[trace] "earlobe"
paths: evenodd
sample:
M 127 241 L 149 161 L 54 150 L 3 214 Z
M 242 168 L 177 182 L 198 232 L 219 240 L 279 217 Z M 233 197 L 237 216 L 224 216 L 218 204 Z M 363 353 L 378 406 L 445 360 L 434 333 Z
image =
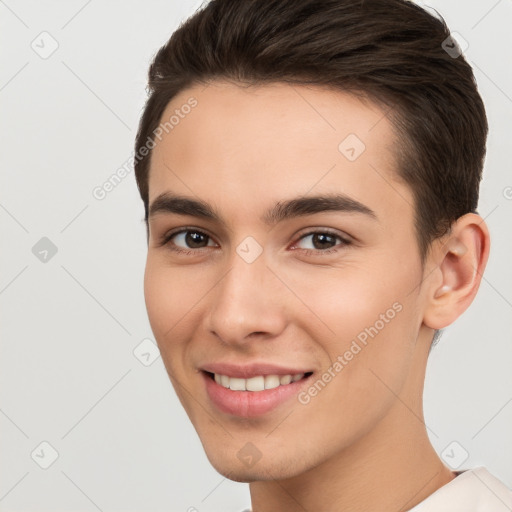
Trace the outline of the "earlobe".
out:
M 427 301 L 423 321 L 425 325 L 433 329 L 441 329 L 453 323 L 469 306 L 477 293 L 488 258 L 490 243 L 490 239 L 487 227 L 483 219 L 479 215 L 471 213 L 459 218 L 452 226 L 450 233 L 446 237 L 443 243 L 438 245 L 433 255 L 437 261 L 437 272 L 432 272 L 433 277 L 427 288 Z

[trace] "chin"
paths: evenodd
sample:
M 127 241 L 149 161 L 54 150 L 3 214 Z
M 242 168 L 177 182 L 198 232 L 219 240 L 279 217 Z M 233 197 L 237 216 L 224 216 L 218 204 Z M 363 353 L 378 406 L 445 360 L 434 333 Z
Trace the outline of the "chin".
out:
M 217 472 L 223 476 L 235 482 L 249 483 L 257 481 L 262 481 L 281 480 L 291 478 L 302 473 L 308 469 L 303 460 L 299 462 L 294 460 L 290 457 L 285 459 L 278 459 L 274 456 L 271 460 L 267 459 L 263 456 L 260 460 L 249 466 L 240 461 L 236 454 L 232 457 L 228 457 L 225 452 L 222 453 L 216 450 L 205 452 L 210 463 Z
M 251 468 L 233 467 L 233 465 L 226 464 L 226 465 L 217 466 L 213 465 L 214 469 L 223 476 L 233 481 L 243 483 L 250 483 L 258 481 L 271 481 L 288 479 L 298 475 L 301 471 L 293 471 L 288 468 L 281 470 L 277 468 L 267 468 L 262 466 L 258 468 L 255 467 Z

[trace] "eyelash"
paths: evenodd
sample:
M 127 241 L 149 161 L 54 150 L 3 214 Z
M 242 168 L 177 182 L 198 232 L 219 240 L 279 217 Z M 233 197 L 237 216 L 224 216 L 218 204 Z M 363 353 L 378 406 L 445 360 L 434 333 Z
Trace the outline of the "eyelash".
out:
M 295 245 L 305 238 L 312 235 L 319 234 L 328 235 L 341 241 L 341 243 L 334 247 L 325 250 L 317 249 L 292 249 L 301 251 L 307 255 L 325 255 L 335 253 L 339 251 L 338 247 L 345 247 L 351 245 L 351 241 L 328 229 L 322 229 L 309 231 L 301 235 L 299 239 L 292 245 Z M 208 247 L 184 249 L 170 243 L 173 237 L 179 234 L 190 232 L 203 235 L 207 237 L 211 240 L 213 238 L 205 232 L 192 227 L 184 227 L 166 234 L 161 239 L 158 246 L 163 246 L 167 245 L 173 252 L 180 254 L 192 255 L 193 253 L 197 253 L 203 249 L 207 249 Z

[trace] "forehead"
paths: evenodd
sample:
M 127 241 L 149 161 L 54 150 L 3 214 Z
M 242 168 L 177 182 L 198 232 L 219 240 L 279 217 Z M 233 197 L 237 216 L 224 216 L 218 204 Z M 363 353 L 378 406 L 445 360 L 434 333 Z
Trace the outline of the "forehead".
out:
M 397 177 L 394 153 L 395 138 L 392 126 L 384 111 L 374 103 L 344 92 L 318 87 L 277 83 L 254 86 L 245 86 L 224 82 L 214 82 L 207 85 L 196 85 L 183 91 L 170 102 L 161 118 L 162 134 L 153 150 L 149 180 L 149 202 L 167 190 L 180 194 L 199 197 L 229 211 L 232 204 L 238 202 L 236 211 L 253 212 L 255 217 L 262 202 L 310 194 L 340 192 L 373 206 L 376 211 L 383 207 L 412 215 L 412 193 Z

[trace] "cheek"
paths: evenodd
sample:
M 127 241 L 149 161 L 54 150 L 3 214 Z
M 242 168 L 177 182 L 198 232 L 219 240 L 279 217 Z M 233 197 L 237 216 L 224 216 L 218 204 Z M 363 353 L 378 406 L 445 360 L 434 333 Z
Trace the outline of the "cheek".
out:
M 406 381 L 414 352 L 413 329 L 416 314 L 413 297 L 407 297 L 397 282 L 392 287 L 387 279 L 380 281 L 370 274 L 348 278 L 349 271 L 344 279 L 312 279 L 318 285 L 330 283 L 329 293 L 321 293 L 318 286 L 305 286 L 303 292 L 312 308 L 321 317 L 322 323 L 310 315 L 300 319 L 301 327 L 322 350 L 325 356 L 317 379 L 328 383 L 324 385 L 316 380 L 301 398 L 305 404 L 303 420 L 309 432 L 330 441 L 335 445 L 349 444 L 370 429 L 386 414 L 396 401 L 395 393 L 399 394 Z M 353 268 L 353 276 L 357 274 Z
M 292 284 L 294 292 L 308 310 L 307 316 L 298 315 L 295 319 L 299 321 L 304 320 L 303 326 L 306 330 L 315 329 L 318 337 L 320 328 L 329 334 L 328 339 L 339 341 L 353 337 L 366 328 L 372 326 L 379 318 L 379 314 L 384 314 L 391 308 L 395 302 L 400 300 L 399 283 L 389 278 L 383 280 L 381 272 L 375 272 L 356 264 L 348 264 L 334 268 L 312 268 L 307 272 L 301 271 L 294 274 L 288 274 L 288 281 Z M 395 310 L 389 312 L 388 317 L 395 317 Z M 297 302 L 297 310 L 301 307 Z
M 172 287 L 170 287 L 167 277 L 157 265 L 153 262 L 151 257 L 148 255 L 144 277 L 144 293 L 148 317 L 153 331 L 159 343 L 161 335 L 172 326 L 172 318 L 167 317 L 173 310 L 172 305 L 174 301 L 172 295 Z
M 161 350 L 169 349 L 171 345 L 176 345 L 175 341 L 183 339 L 182 332 L 193 312 L 194 305 L 199 302 L 206 292 L 201 287 L 202 280 L 196 276 L 191 276 L 191 270 L 178 269 L 165 264 L 157 255 L 148 254 L 144 277 L 144 294 L 149 321 L 157 342 Z
M 398 269 L 395 264 L 382 262 L 372 270 L 367 266 L 363 269 L 354 264 L 334 269 L 317 269 L 295 281 L 297 295 L 303 298 L 310 311 L 305 315 L 297 315 L 295 319 L 312 340 L 316 340 L 328 357 L 327 366 L 340 357 L 346 362 L 345 375 L 352 380 L 376 380 L 370 369 L 387 379 L 395 381 L 402 378 L 414 349 L 414 332 L 417 327 L 416 294 L 410 292 L 417 276 L 416 268 Z

